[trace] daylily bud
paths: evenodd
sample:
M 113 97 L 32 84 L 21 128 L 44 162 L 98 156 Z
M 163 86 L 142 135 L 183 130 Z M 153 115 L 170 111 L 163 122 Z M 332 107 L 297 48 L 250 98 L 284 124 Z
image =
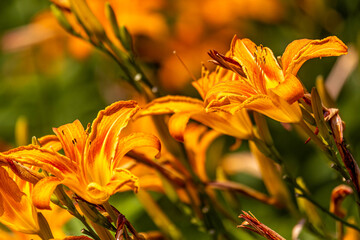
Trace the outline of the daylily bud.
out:
M 82 25 L 89 36 L 91 41 L 92 41 L 96 44 L 103 40 L 107 39 L 105 31 L 103 27 L 99 21 L 92 12 L 87 4 L 85 0 L 70 0 L 72 12 L 75 14 L 79 21 Z
M 315 89 L 317 88 L 313 88 L 311 92 L 311 96 L 312 108 L 314 115 L 316 123 L 316 124 L 319 129 L 321 136 L 325 137 L 328 136 L 328 132 L 329 132 L 324 119 L 322 102 L 319 95 L 317 90 Z
M 343 142 L 339 144 L 337 144 L 337 145 L 340 155 L 347 170 L 350 175 L 352 181 L 355 187 L 357 192 L 360 192 L 360 169 L 356 161 L 346 146 L 347 145 Z
M 70 33 L 74 33 L 74 30 L 68 21 L 61 9 L 54 4 L 53 4 L 50 6 L 52 13 L 55 17 L 59 23 L 66 31 Z
M 47 221 L 43 215 L 43 214 L 38 212 L 37 214 L 38 216 L 38 220 L 40 228 L 40 235 L 46 239 L 52 239 L 53 237 L 50 227 Z
M 132 37 L 128 30 L 125 26 L 121 26 L 120 29 L 120 38 L 119 38 L 123 46 L 127 51 L 132 52 L 133 48 L 133 42 Z
M 254 112 L 253 117 L 254 115 L 254 119 L 258 128 L 257 129 L 261 139 L 263 139 L 266 144 L 266 145 L 270 146 L 273 145 L 273 140 L 272 138 L 267 124 L 264 115 L 260 114 L 261 113 Z
M 306 122 L 311 125 L 313 126 L 317 125 L 316 124 L 314 117 L 307 111 L 305 107 L 304 108 L 302 104 L 301 103 L 300 107 L 302 114 L 303 118 L 305 121 Z
M 342 202 L 344 201 L 345 197 L 353 193 L 353 192 L 352 188 L 346 185 L 340 185 L 333 189 L 331 196 L 330 207 L 330 212 L 331 212 L 338 216 L 342 218 L 344 218 L 346 214 L 346 212 L 341 206 Z
M 330 122 L 333 135 L 335 142 L 338 144 L 342 143 L 344 140 L 343 136 L 344 126 L 342 121 L 339 115 L 340 114 L 336 114 L 335 116 L 331 118 Z
M 316 79 L 316 87 L 318 90 L 320 96 L 323 101 L 323 104 L 327 107 L 335 107 L 336 105 L 334 101 L 329 94 L 326 88 L 323 77 L 322 76 L 318 76 Z
M 32 144 L 36 146 L 41 146 L 40 142 L 38 140 L 34 135 L 32 138 Z
M 111 229 L 112 229 L 112 225 L 109 222 L 106 217 L 105 217 L 93 206 L 81 200 L 79 200 L 78 203 L 80 208 L 84 215 L 88 218 L 94 223 L 98 224 L 106 228 Z
M 107 18 L 110 22 L 112 29 L 116 37 L 120 40 L 120 32 L 116 17 L 115 13 L 109 2 L 106 2 L 105 5 L 105 14 Z

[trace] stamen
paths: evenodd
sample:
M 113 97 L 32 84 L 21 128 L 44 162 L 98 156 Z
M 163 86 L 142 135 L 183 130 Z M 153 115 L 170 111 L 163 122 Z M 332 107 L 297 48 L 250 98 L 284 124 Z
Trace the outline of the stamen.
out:
M 174 49 L 173 53 L 178 59 L 186 70 L 190 76 L 194 81 L 198 81 L 197 80 L 193 74 L 189 69 L 184 62 L 179 56 L 175 50 Z

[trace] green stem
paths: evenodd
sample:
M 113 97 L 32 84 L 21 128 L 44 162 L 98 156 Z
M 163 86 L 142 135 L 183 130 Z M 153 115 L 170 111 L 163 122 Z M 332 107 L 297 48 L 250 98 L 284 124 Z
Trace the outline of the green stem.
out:
M 144 190 L 140 189 L 136 196 L 137 196 L 138 199 L 142 204 L 147 212 L 159 229 L 163 231 L 168 237 L 172 239 L 177 240 L 183 239 L 183 237 L 181 231 L 177 228 L 176 224 L 173 223 L 163 211 L 157 203 L 151 196 L 151 195 Z
M 318 147 L 328 155 L 330 155 L 327 157 L 331 158 L 331 153 L 330 153 L 328 148 L 320 138 L 312 131 L 304 121 L 305 120 L 301 120 L 298 124 L 301 128 L 313 141 Z
M 352 228 L 360 232 L 360 228 L 357 226 L 348 222 L 334 214 L 329 211 L 322 206 L 310 197 L 302 188 L 298 187 L 296 187 L 302 191 L 302 194 L 298 194 L 298 197 L 302 197 L 306 199 L 312 203 L 318 208 L 322 211 L 330 216 L 336 220 L 351 228 Z

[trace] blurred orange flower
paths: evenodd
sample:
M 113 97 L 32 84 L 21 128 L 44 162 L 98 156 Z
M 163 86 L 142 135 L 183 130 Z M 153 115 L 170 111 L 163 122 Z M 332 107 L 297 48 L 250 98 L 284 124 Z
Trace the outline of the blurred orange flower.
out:
M 8 227 L 13 230 L 29 234 L 36 234 L 40 233 L 40 227 L 39 227 L 37 211 L 32 203 L 30 195 L 30 188 L 32 188 L 31 184 L 22 180 L 15 176 L 14 176 L 15 180 L 10 177 L 9 173 L 2 167 L 0 167 L 0 222 Z M 17 179 L 20 184 L 20 185 L 15 181 Z
M 0 176 L 1 180 L 0 185 L 1 198 L 0 200 L 2 212 L 3 212 L 0 217 L 0 222 L 10 228 L 13 232 L 4 231 L 0 230 L 0 239 L 22 239 L 26 240 L 35 239 L 41 239 L 41 237 L 33 234 L 38 234 L 40 231 L 40 223 L 38 220 L 38 212 L 32 202 L 31 197 L 34 185 L 22 179 L 16 175 L 10 170 L 5 167 L 0 167 Z M 59 207 L 55 207 L 52 211 L 41 211 L 48 223 L 54 236 L 59 237 L 65 237 L 65 234 L 62 228 L 73 216 L 63 209 Z
M 239 39 L 235 36 L 232 41 L 231 46 L 231 53 L 230 58 L 211 50 L 210 55 L 219 65 L 232 71 L 233 75 L 230 80 L 227 78 L 220 81 L 209 90 L 205 98 L 206 109 L 209 111 L 225 111 L 233 114 L 245 108 L 257 111 L 274 119 L 281 122 L 299 122 L 301 118 L 301 112 L 297 100 L 303 96 L 304 92 L 302 84 L 296 76 L 298 71 L 304 62 L 312 58 L 343 55 L 347 53 L 347 48 L 345 44 L 336 37 L 330 37 L 320 40 L 313 40 L 305 39 L 294 41 L 287 47 L 281 59 L 281 66 L 277 61 L 269 48 L 255 45 L 250 39 Z
M 169 12 L 174 16 L 173 33 L 170 38 L 164 40 L 160 46 L 154 52 L 154 45 L 148 46 L 147 51 L 152 53 L 152 58 L 161 59 L 161 67 L 159 74 L 162 86 L 171 93 L 176 93 L 184 89 L 190 82 L 189 74 L 178 60 L 171 52 L 175 49 L 186 64 L 190 71 L 199 74 L 198 62 L 203 62 L 208 60 L 207 51 L 212 48 L 226 51 L 227 47 L 226 42 L 232 38 L 234 31 L 245 35 L 251 28 L 249 23 L 253 20 L 261 21 L 267 23 L 275 23 L 283 19 L 285 8 L 282 2 L 278 0 L 203 0 L 194 1 L 190 0 L 183 0 L 181 1 L 173 1 L 170 5 L 175 13 Z
M 110 196 L 119 191 L 125 186 L 129 187 L 135 191 L 138 189 L 138 178 L 122 166 L 121 160 L 127 152 L 135 148 L 142 147 L 150 147 L 155 148 L 159 153 L 160 149 L 160 142 L 156 137 L 150 134 L 140 133 L 133 133 L 126 136 L 122 136 L 122 131 L 126 126 L 133 116 L 140 108 L 135 101 L 119 101 L 107 107 L 106 109 L 99 112 L 97 117 L 92 124 L 91 133 L 84 129 L 78 120 L 72 123 L 53 129 L 60 142 L 65 153 L 65 156 L 54 151 L 49 148 L 43 148 L 33 145 L 23 146 L 1 154 L 2 158 L 29 164 L 40 167 L 54 175 L 40 180 L 36 185 L 33 192 L 33 200 L 35 205 L 41 209 L 49 209 L 50 196 L 58 184 L 64 184 L 81 197 L 90 202 L 96 204 L 101 204 L 108 200 Z

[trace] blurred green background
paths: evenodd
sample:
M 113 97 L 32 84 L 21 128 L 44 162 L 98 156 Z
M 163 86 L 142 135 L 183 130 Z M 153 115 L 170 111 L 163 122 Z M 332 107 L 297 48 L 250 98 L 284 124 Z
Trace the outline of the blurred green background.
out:
M 43 41 L 36 38 L 48 32 L 24 31 L 35 23 L 39 14 L 49 10 L 50 2 L 45 0 L 14 0 L 0 2 L 0 35 L 1 39 L 0 60 L 0 142 L 3 150 L 15 145 L 15 125 L 20 116 L 24 117 L 28 120 L 29 142 L 32 136 L 41 136 L 52 133 L 52 128 L 78 119 L 85 125 L 94 119 L 98 111 L 116 100 L 132 98 L 131 88 L 121 81 L 117 65 L 107 56 L 96 50 L 83 57 L 76 57 L 65 47 L 69 37 L 65 32 L 60 36 L 56 35 Z M 287 45 L 293 40 L 304 38 L 319 39 L 333 35 L 338 36 L 346 45 L 355 47 L 355 54 L 360 54 L 360 0 L 306 0 L 272 1 L 277 10 L 267 18 L 265 14 L 269 10 L 262 6 L 264 1 L 253 0 L 260 3 L 249 8 L 249 15 L 239 11 L 231 19 L 213 23 L 210 15 L 191 14 L 190 7 L 205 7 L 212 1 L 183 1 L 183 5 L 189 4 L 189 9 L 185 10 L 173 0 L 163 1 L 157 9 L 149 9 L 160 16 L 167 27 L 166 34 L 160 38 L 128 27 L 135 36 L 135 47 L 138 57 L 147 67 L 151 80 L 159 86 L 164 93 L 194 95 L 195 91 L 190 87 L 190 78 L 179 62 L 175 62 L 176 68 L 165 71 L 168 66 L 174 65 L 170 56 L 172 51 L 176 49 L 180 56 L 184 55 L 185 64 L 189 64 L 196 77 L 200 76 L 201 62 L 207 62 L 206 49 L 200 57 L 196 49 L 203 49 L 214 43 L 219 51 L 225 53 L 234 34 L 249 38 L 255 42 L 271 48 L 276 56 L 281 55 Z M 325 156 L 310 143 L 305 146 L 304 139 L 294 131 L 288 132 L 279 123 L 269 120 L 276 145 L 295 176 L 302 176 L 313 195 L 323 206 L 328 207 L 331 190 L 341 182 L 334 171 L 329 167 L 329 163 Z M 342 118 L 346 124 L 345 135 L 356 159 L 360 159 L 360 75 L 360 69 L 357 65 L 345 82 L 336 101 Z M 285 213 L 242 197 L 237 197 L 241 207 L 236 214 L 240 214 L 241 209 L 252 211 L 261 221 L 275 229 L 285 237 L 289 238 L 292 226 L 296 223 Z M 120 209 L 141 232 L 156 228 L 143 210 L 131 192 L 115 196 L 122 199 Z M 335 63 L 336 58 L 309 60 L 301 69 L 298 75 L 310 92 L 318 75 L 327 77 Z M 180 209 L 174 209 L 165 197 L 156 195 L 161 204 L 181 227 L 189 229 L 187 239 L 195 239 L 196 234 L 205 239 L 206 235 L 200 233 L 186 220 L 176 218 Z M 234 176 L 240 181 L 244 182 L 260 190 L 265 190 L 260 180 L 238 175 Z M 201 29 L 192 34 L 191 27 L 186 25 L 190 19 L 196 22 L 198 17 Z M 250 236 L 229 223 L 229 227 L 242 239 L 250 238 Z M 170 75 L 185 75 L 187 79 L 184 84 L 177 84 L 178 79 L 172 79 Z M 334 229 L 334 222 L 323 215 L 329 229 Z M 196 58 L 197 65 L 186 61 L 188 55 Z M 213 144 L 224 144 L 229 138 L 224 138 Z M 235 2 L 230 0 L 221 2 L 230 6 Z M 168 87 L 171 81 L 175 82 L 176 87 Z M 215 11 L 213 15 L 214 20 L 219 17 Z M 160 51 L 161 44 L 169 44 Z M 20 35 L 15 38 L 11 38 L 15 32 Z M 204 40 L 208 45 L 199 47 Z M 350 201 L 345 202 L 351 211 Z M 307 235 L 305 239 L 313 239 Z

